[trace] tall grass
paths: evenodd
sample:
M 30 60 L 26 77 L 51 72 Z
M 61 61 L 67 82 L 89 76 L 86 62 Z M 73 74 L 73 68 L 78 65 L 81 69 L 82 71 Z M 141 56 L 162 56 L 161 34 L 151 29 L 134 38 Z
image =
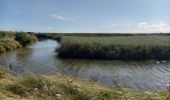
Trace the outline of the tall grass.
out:
M 14 50 L 22 47 L 22 45 L 20 45 L 20 43 L 12 39 L 0 39 L 0 53 L 4 53 L 5 52 Z
M 15 36 L 15 32 L 5 31 L 0 31 L 0 39 L 5 38 L 14 38 Z
M 61 75 L 36 75 L 31 73 L 24 75 L 13 76 L 7 72 L 8 71 L 1 68 L 0 69 L 0 99 L 3 100 L 22 100 L 20 99 L 29 100 L 164 100 L 168 99 L 168 91 L 154 92 L 144 93 L 146 92 L 132 90 L 120 87 L 118 87 L 113 90 L 94 83 L 79 80 L 71 78 L 67 76 Z
M 75 58 L 94 59 L 116 59 L 131 60 L 131 59 L 135 60 L 146 59 L 170 59 L 170 36 L 163 36 L 151 35 L 147 35 L 145 36 L 103 36 L 97 37 L 99 36 L 93 37 L 88 36 L 90 37 L 78 36 L 80 37 L 74 36 L 63 36 L 60 43 L 62 47 L 57 50 L 59 52 L 58 56 L 64 58 Z
M 17 49 L 23 47 L 24 47 L 37 41 L 38 40 L 34 35 L 30 35 L 25 32 L 16 32 L 4 31 L 0 31 L 0 53 L 1 53 Z

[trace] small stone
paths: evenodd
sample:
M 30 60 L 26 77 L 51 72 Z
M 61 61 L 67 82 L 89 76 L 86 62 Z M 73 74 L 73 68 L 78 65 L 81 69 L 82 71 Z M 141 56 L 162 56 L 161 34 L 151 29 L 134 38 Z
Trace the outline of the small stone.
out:
M 62 95 L 60 94 L 59 94 L 54 95 L 58 98 L 57 99 L 61 100 L 62 99 Z
M 145 93 L 150 94 L 150 92 L 146 91 L 145 92 Z
M 38 92 L 38 88 L 34 88 L 35 92 Z
M 47 85 L 43 86 L 43 89 L 47 91 L 48 91 L 48 87 L 46 86 Z
M 37 90 L 39 89 L 35 88 L 36 91 L 39 91 Z

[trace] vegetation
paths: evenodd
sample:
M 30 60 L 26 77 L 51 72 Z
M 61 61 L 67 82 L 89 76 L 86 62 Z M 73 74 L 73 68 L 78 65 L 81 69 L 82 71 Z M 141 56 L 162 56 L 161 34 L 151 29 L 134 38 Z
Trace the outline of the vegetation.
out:
M 62 47 L 57 50 L 59 52 L 58 56 L 62 58 L 75 58 L 94 59 L 114 59 L 131 60 L 154 59 L 170 59 L 170 36 L 166 35 L 150 35 L 138 36 L 134 35 L 134 36 L 87 36 L 63 36 L 61 39 L 61 43 L 60 41 L 61 46 Z
M 50 39 L 57 40 L 59 43 L 61 40 L 61 34 L 55 33 L 37 33 L 35 34 L 37 38 L 41 40 L 42 39 Z
M 12 39 L 0 39 L 0 53 L 4 53 L 5 52 L 14 50 L 22 47 L 22 45 L 18 44 L 20 43 Z
M 34 36 L 27 34 L 23 32 L 19 32 L 21 33 L 16 33 L 16 35 L 15 40 L 19 42 L 22 46 L 26 46 L 33 43 L 37 41 L 37 38 Z
M 23 47 L 27 46 L 28 45 L 37 41 L 37 38 L 35 36 L 28 34 L 24 32 L 16 32 L 4 31 L 0 31 L 0 53 L 2 53 L 13 50 Z
M 15 36 L 15 32 L 5 31 L 0 31 L 0 39 L 5 38 L 14 38 Z
M 1 67 L 0 70 L 0 99 L 7 100 L 168 100 L 168 91 L 152 92 L 146 92 L 131 90 L 126 88 L 118 87 L 113 90 L 96 84 L 85 81 L 82 80 L 82 81 L 71 78 L 60 74 L 56 75 L 36 75 L 31 73 L 24 75 L 20 76 L 22 75 L 13 76 L 6 71 L 8 70 L 6 70 Z

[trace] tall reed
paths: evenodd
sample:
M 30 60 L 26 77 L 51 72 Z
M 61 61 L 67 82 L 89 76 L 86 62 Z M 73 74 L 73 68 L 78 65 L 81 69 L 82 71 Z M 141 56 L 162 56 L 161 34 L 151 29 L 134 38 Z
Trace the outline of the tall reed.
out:
M 170 36 L 111 36 L 91 37 L 63 36 L 60 43 L 61 44 L 61 48 L 58 49 L 58 56 L 62 58 L 74 58 L 93 59 L 117 59 L 130 60 L 153 59 L 170 59 Z

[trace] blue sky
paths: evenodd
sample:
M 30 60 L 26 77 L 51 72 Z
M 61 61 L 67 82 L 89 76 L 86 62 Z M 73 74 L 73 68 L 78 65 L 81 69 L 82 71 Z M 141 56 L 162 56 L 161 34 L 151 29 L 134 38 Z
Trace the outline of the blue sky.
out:
M 170 13 L 169 8 L 170 10 L 170 0 L 0 0 L 0 30 L 26 31 L 45 32 L 170 32 Z

